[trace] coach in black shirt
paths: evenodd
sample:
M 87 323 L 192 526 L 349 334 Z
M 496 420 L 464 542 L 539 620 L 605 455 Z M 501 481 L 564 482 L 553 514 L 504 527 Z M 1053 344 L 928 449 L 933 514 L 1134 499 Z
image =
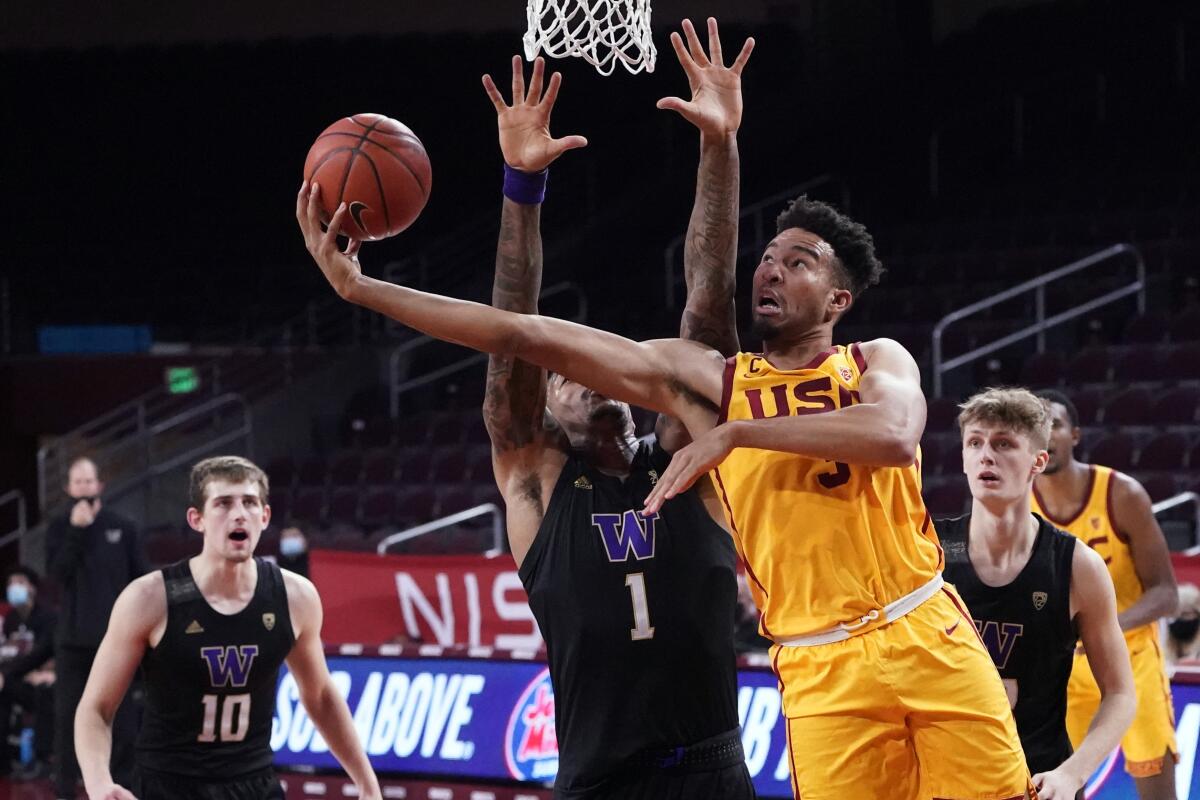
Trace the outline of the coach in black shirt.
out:
M 70 465 L 66 490 L 73 503 L 68 514 L 51 523 L 47 535 L 48 570 L 62 584 L 63 594 L 56 643 L 56 790 L 58 797 L 74 797 L 79 770 L 74 750 L 73 718 L 115 600 L 128 583 L 149 571 L 134 523 L 104 507 L 99 496 L 103 489 L 96 465 L 89 458 L 78 458 Z M 128 699 L 114 719 L 113 772 L 127 779 L 132 769 L 136 719 Z

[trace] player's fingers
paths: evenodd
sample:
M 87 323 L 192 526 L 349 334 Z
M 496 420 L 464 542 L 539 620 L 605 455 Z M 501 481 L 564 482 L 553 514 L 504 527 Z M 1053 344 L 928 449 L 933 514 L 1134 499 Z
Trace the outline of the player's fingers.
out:
M 672 32 L 669 37 L 673 48 L 679 61 L 690 81 L 693 78 L 697 68 L 691 56 L 688 52 L 681 36 L 676 32 Z
M 524 102 L 525 98 L 525 87 L 523 71 L 523 63 L 520 55 L 514 55 L 512 59 L 512 104 L 515 106 Z
M 557 98 L 562 82 L 562 75 L 558 72 L 553 72 L 548 82 L 545 94 L 541 102 L 548 117 L 552 110 Z
M 295 212 L 296 218 L 303 231 L 304 228 L 304 220 L 306 207 L 306 203 L 308 191 L 308 182 L 303 180 L 296 199 Z
M 687 41 L 689 53 L 696 64 L 702 67 L 709 65 L 709 60 L 705 54 L 701 43 L 693 25 L 689 19 L 685 19 L 682 24 L 685 36 Z
M 499 113 L 505 110 L 507 106 L 502 96 L 490 75 L 486 74 L 482 78 L 482 82 L 485 90 L 495 109 Z
M 745 42 L 742 49 L 731 67 L 731 71 L 740 76 L 748 61 L 756 43 L 753 37 L 749 37 Z
M 342 222 L 346 212 L 346 204 L 342 201 L 329 222 L 328 227 L 322 239 L 322 247 L 327 250 L 337 251 L 337 246 L 336 239 L 340 231 Z
M 712 63 L 717 66 L 724 66 L 722 48 L 719 36 L 717 20 L 713 17 L 707 18 L 707 24 L 709 43 L 709 56 Z
M 540 56 L 535 59 L 529 88 L 526 99 L 526 103 L 530 105 L 537 105 L 541 100 L 545 63 L 544 59 Z
M 306 241 L 310 246 L 315 246 L 316 240 L 320 234 L 320 222 L 319 205 L 320 187 L 318 183 L 312 182 L 309 189 L 305 214 L 305 221 L 303 225 L 305 233 Z
M 354 238 L 348 238 L 347 246 L 343 252 L 347 257 L 354 258 L 356 257 L 361 247 L 362 241 Z
M 551 145 L 555 158 L 568 150 L 581 148 L 587 146 L 588 142 L 585 137 L 578 135 L 573 135 L 555 139 L 551 139 Z

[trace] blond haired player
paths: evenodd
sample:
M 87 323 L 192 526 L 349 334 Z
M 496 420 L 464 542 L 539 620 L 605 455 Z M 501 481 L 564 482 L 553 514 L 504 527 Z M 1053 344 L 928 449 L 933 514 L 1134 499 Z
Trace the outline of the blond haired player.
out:
M 974 395 L 962 405 L 958 420 L 962 438 L 963 467 L 973 498 L 970 514 L 936 523 L 946 555 L 945 576 L 962 596 L 1005 684 L 1026 758 L 1041 800 L 1082 800 L 1085 781 L 1114 749 L 1133 718 L 1136 702 L 1129 659 L 1117 620 L 1115 594 L 1102 558 L 1089 548 L 1030 511 L 1032 480 L 1045 468 L 1051 421 L 1047 404 L 1024 388 L 992 388 Z M 1103 700 L 1085 738 L 1074 752 L 1066 729 L 1067 688 L 1077 639 L 1083 641 L 1091 653 Z
M 1135 479 L 1109 468 L 1077 461 L 1073 454 L 1080 437 L 1078 414 L 1070 400 L 1060 392 L 1049 390 L 1037 393 L 1051 403 L 1052 425 L 1047 468 L 1034 482 L 1032 504 L 1034 511 L 1088 544 L 1103 557 L 1115 586 L 1120 623 L 1131 657 L 1139 707 L 1133 723 L 1122 742 L 1127 772 L 1133 777 L 1141 800 L 1175 800 L 1174 766 L 1178 758 L 1173 707 L 1158 630 L 1158 620 L 1174 615 L 1178 604 L 1178 590 L 1165 539 L 1152 513 L 1149 495 Z M 1078 744 L 1095 714 L 1100 695 L 1085 653 L 1077 653 L 1068 692 L 1068 729 L 1072 742 Z
M 848 347 L 832 345 L 832 328 L 854 301 L 882 272 L 866 230 L 824 204 L 800 198 L 783 214 L 754 274 L 753 315 L 766 352 L 725 358 L 700 343 L 675 339 L 640 342 L 565 321 L 510 312 L 413 290 L 362 275 L 354 241 L 341 251 L 336 238 L 346 211 L 341 207 L 322 233 L 317 186 L 302 186 L 295 213 L 310 252 L 338 295 L 436 337 L 486 352 L 513 356 L 563 375 L 604 395 L 679 418 L 695 441 L 678 452 L 647 501 L 647 515 L 718 464 L 718 487 L 763 613 L 763 630 L 776 641 L 772 656 L 783 690 L 796 794 L 810 800 L 854 798 L 990 800 L 1025 797 L 1031 784 L 1001 681 L 953 592 L 942 585 L 940 548 L 921 498 L 916 454 L 926 415 L 916 362 L 897 342 L 882 339 Z M 688 41 L 696 65 L 711 63 L 697 42 Z

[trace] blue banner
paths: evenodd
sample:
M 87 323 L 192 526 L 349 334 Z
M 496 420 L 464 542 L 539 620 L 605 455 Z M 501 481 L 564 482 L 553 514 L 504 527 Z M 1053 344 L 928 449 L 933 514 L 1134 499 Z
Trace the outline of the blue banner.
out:
M 557 770 L 558 754 L 554 728 L 554 701 L 548 671 L 543 663 L 506 660 L 332 657 L 328 660 L 335 684 L 347 699 L 359 735 L 376 770 L 381 773 L 417 773 L 483 780 L 520 780 L 551 785 Z M 739 673 L 738 707 L 747 764 L 761 797 L 790 797 L 790 769 L 779 693 L 774 675 L 766 670 L 743 669 Z M 337 764 L 301 706 L 295 681 L 285 669 L 281 671 L 271 743 L 279 767 L 337 768 Z M 1181 761 L 1176 769 L 1178 800 L 1200 800 L 1200 770 L 1195 769 L 1200 721 L 1200 685 L 1173 684 Z M 1135 800 L 1136 794 L 1118 751 L 1090 780 L 1087 787 L 1088 800 Z
M 360 738 L 375 769 L 381 773 L 419 773 L 477 779 L 520 780 L 551 784 L 557 771 L 558 755 L 553 716 L 553 695 L 545 663 L 514 661 L 346 657 L 331 656 L 328 660 L 334 682 L 348 702 Z M 747 760 L 758 792 L 764 796 L 790 797 L 788 756 L 775 677 L 768 671 L 744 670 L 740 675 L 738 701 Z M 295 679 L 283 668 L 278 688 L 271 743 L 278 767 L 338 768 L 337 763 L 301 706 Z

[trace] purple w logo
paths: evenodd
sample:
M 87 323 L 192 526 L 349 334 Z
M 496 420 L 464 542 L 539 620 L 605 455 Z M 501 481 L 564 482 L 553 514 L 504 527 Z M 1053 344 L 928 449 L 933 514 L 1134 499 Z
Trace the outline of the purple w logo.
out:
M 592 524 L 599 529 L 610 562 L 623 562 L 628 560 L 631 552 L 636 561 L 654 557 L 655 545 L 655 525 L 657 513 L 644 518 L 637 510 L 630 510 L 620 514 L 592 514 Z
M 211 647 L 201 648 L 201 655 L 205 660 L 210 673 L 211 684 L 214 688 L 226 686 L 237 688 L 246 688 L 251 668 L 259 649 L 257 645 L 243 645 L 245 646 Z
M 1014 623 L 999 623 L 987 621 L 976 620 L 975 624 L 985 645 L 998 669 L 1004 670 L 1019 638 L 1023 635 L 1023 625 Z

